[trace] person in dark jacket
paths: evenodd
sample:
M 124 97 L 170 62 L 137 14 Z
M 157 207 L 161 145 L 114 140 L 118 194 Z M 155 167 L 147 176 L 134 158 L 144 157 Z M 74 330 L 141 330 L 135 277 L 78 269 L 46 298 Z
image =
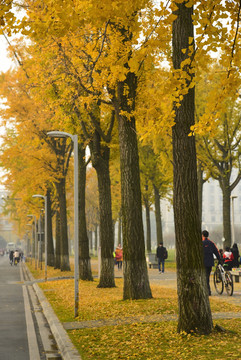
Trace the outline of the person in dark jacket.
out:
M 238 268 L 239 266 L 239 258 L 240 256 L 238 247 L 236 243 L 234 243 L 232 249 L 231 247 L 231 252 L 232 252 L 234 257 L 233 262 L 233 264 L 232 264 L 234 268 Z
M 206 271 L 207 286 L 209 295 L 211 295 L 210 282 L 210 276 L 212 268 L 214 265 L 214 256 L 212 255 L 215 255 L 219 262 L 221 259 L 220 254 L 215 244 L 208 238 L 209 234 L 207 230 L 204 230 L 202 233 L 203 246 L 204 260 L 204 264 Z
M 9 258 L 11 266 L 13 264 L 14 252 L 12 249 L 9 254 Z
M 160 242 L 158 247 L 157 248 L 156 252 L 156 256 L 158 260 L 158 265 L 159 273 L 164 273 L 165 262 L 166 254 L 166 248 L 164 247 L 162 242 Z M 162 271 L 161 268 L 161 263 L 162 265 Z

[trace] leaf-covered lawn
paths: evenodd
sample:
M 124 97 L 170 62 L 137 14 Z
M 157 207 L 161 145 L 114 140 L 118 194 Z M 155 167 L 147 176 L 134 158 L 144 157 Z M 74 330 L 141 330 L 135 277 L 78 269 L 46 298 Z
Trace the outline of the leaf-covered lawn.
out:
M 70 337 L 80 352 L 83 360 L 113 360 L 122 359 L 151 360 L 155 359 L 162 360 L 170 359 L 187 360 L 199 359 L 208 360 L 223 360 L 240 359 L 241 349 L 241 320 L 232 320 L 218 321 L 218 324 L 231 331 L 223 334 L 215 331 L 209 336 L 185 335 L 176 334 L 176 322 L 171 322 L 148 324 L 134 324 L 126 326 L 107 327 L 95 329 L 74 330 L 69 332 Z
M 157 359 L 194 359 L 217 360 L 240 359 L 241 355 L 241 319 L 227 320 L 218 320 L 216 323 L 233 332 L 221 333 L 214 332 L 210 336 L 184 335 L 177 334 L 176 330 L 177 322 L 169 321 L 154 323 L 145 323 L 145 315 L 170 314 L 177 314 L 177 297 L 176 290 L 155 285 L 151 285 L 153 299 L 146 300 L 122 301 L 123 279 L 116 279 L 116 288 L 104 289 L 97 288 L 98 282 L 79 281 L 79 291 L 80 297 L 78 318 L 74 319 L 74 279 L 69 279 L 45 282 L 39 284 L 59 318 L 63 322 L 122 318 L 131 317 L 143 317 L 143 323 L 134 323 L 130 325 L 107 326 L 99 328 L 86 329 L 69 331 L 69 335 L 79 350 L 83 360 L 91 359 L 96 360 L 107 359 L 136 359 L 140 360 Z M 241 308 L 225 302 L 225 296 L 221 297 L 210 297 L 210 301 L 212 312 L 239 312 Z M 49 277 L 70 276 L 70 272 L 66 273 L 51 269 L 47 272 Z

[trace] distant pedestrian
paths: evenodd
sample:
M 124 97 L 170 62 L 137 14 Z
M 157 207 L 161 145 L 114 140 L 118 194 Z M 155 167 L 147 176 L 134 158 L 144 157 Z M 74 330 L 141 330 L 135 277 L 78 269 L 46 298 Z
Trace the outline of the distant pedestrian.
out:
M 17 265 L 19 263 L 20 257 L 19 259 L 20 254 L 18 250 L 15 250 L 13 257 L 14 255 L 14 265 Z
M 211 295 L 210 280 L 210 276 L 212 268 L 214 265 L 214 256 L 212 255 L 215 255 L 219 262 L 221 259 L 220 254 L 215 244 L 208 238 L 209 234 L 207 230 L 204 230 L 202 233 L 203 246 L 204 260 L 204 264 L 206 271 L 206 275 L 207 287 L 209 295 L 210 296 Z
M 115 251 L 115 255 L 118 268 L 119 269 L 121 270 L 122 269 L 123 257 L 123 250 L 121 246 L 121 244 L 119 244 Z
M 11 266 L 13 263 L 14 256 L 14 252 L 12 249 L 9 254 L 9 258 Z
M 232 253 L 234 258 L 233 261 L 233 266 L 234 268 L 238 268 L 239 266 L 239 258 L 240 256 L 238 247 L 236 243 L 234 243 L 232 249 L 231 247 L 231 251 Z
M 160 242 L 156 250 L 156 256 L 158 260 L 158 265 L 159 273 L 164 273 L 165 267 L 165 260 L 167 257 L 167 251 L 165 247 L 164 247 L 162 242 Z

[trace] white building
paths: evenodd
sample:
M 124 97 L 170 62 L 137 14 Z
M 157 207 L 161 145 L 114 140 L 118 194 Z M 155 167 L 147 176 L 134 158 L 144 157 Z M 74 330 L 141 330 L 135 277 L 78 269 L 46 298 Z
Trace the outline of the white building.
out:
M 218 239 L 220 238 L 220 233 L 222 233 L 223 221 L 222 206 L 222 192 L 217 181 L 211 180 L 205 183 L 203 189 L 203 199 L 202 222 L 202 229 L 207 229 L 211 233 L 215 232 Z M 173 208 L 171 204 L 165 200 L 162 200 L 161 203 L 162 214 L 163 228 L 164 239 L 171 239 L 174 234 L 174 223 Z M 235 242 L 241 243 L 241 181 L 233 191 L 232 196 L 236 196 L 238 197 L 233 199 L 234 203 L 234 215 L 235 237 Z M 155 241 L 155 231 L 152 225 L 152 242 Z M 231 213 L 232 216 L 232 210 Z

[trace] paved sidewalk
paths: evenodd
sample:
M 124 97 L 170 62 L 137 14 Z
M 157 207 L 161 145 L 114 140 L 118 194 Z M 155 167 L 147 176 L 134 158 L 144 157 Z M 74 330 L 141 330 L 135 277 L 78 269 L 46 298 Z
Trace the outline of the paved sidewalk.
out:
M 88 321 L 74 322 L 67 322 L 62 324 L 63 328 L 66 330 L 90 328 L 97 328 L 105 326 L 115 326 L 127 324 L 138 323 L 148 323 L 166 321 L 177 321 L 179 317 L 175 314 L 156 314 L 158 315 L 140 316 L 130 317 L 111 319 L 104 319 Z M 163 274 L 159 274 L 156 269 L 149 269 L 149 277 L 150 283 L 164 287 L 175 289 L 177 288 L 176 279 L 176 275 L 175 271 L 167 271 Z M 221 295 L 218 295 L 215 291 L 211 280 L 212 296 L 218 301 L 224 301 L 232 304 L 241 307 L 241 284 L 234 284 L 234 293 L 232 297 L 228 296 L 225 292 Z M 241 311 L 237 313 L 227 312 L 213 313 L 213 319 L 224 319 L 241 318 Z M 115 277 L 122 277 L 123 275 L 122 271 L 115 270 Z M 65 278 L 55 278 L 51 279 L 48 279 L 48 281 L 55 280 L 60 280 Z M 36 280 L 36 282 L 40 282 L 42 280 Z
M 127 325 L 135 323 L 152 323 L 170 321 L 178 321 L 178 316 L 174 314 L 173 315 L 167 314 L 158 314 L 156 315 L 152 315 L 146 316 L 123 318 L 109 319 L 97 320 L 77 322 L 69 322 L 63 323 L 64 328 L 67 330 L 81 329 L 90 328 L 98 328 L 106 326 L 112 326 Z M 241 318 L 241 313 L 225 312 L 221 312 L 217 313 L 212 314 L 213 319 L 228 319 Z
M 59 320 L 53 310 L 50 304 L 46 298 L 43 292 L 39 287 L 37 283 L 41 281 L 35 280 L 28 268 L 24 263 L 23 265 L 28 273 L 39 301 L 42 307 L 45 316 L 47 320 L 54 337 L 62 356 L 63 360 L 81 360 L 81 356 L 71 341 L 61 322 Z
M 92 320 L 92 321 L 71 322 L 61 323 L 53 311 L 43 292 L 39 287 L 37 283 L 42 281 L 40 280 L 35 280 L 30 274 L 36 293 L 43 308 L 44 313 L 47 319 L 54 336 L 59 347 L 64 360 L 81 360 L 81 358 L 71 341 L 66 331 L 67 330 L 90 328 L 97 328 L 107 326 L 113 326 L 126 325 L 134 323 L 151 323 L 167 321 L 178 321 L 178 315 L 174 314 L 158 314 L 146 316 L 140 316 L 109 319 Z M 173 271 L 167 271 L 163 274 L 160 275 L 156 270 L 151 269 L 149 272 L 150 283 L 164 287 L 176 289 L 176 273 Z M 234 283 L 234 294 L 230 297 L 225 293 L 220 296 L 216 294 L 214 288 L 212 288 L 212 297 L 215 297 L 217 301 L 225 301 L 241 307 L 241 284 Z M 228 319 L 241 318 L 241 311 L 239 312 L 221 312 L 212 314 L 213 319 Z M 115 277 L 123 277 L 122 271 L 115 271 Z M 56 280 L 61 280 L 64 278 L 52 278 L 47 281 Z

